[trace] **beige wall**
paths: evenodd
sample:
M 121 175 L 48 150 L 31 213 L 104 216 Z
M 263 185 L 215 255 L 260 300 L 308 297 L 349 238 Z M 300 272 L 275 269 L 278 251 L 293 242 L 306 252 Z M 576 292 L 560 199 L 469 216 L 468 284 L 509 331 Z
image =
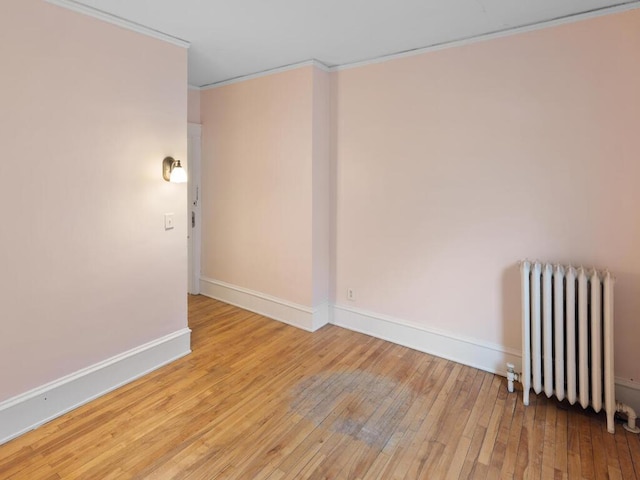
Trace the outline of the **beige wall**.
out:
M 336 304 L 351 306 L 520 350 L 519 276 L 516 261 L 526 258 L 608 267 L 618 278 L 616 297 L 616 374 L 627 379 L 640 379 L 640 237 L 640 189 L 637 184 L 640 177 L 640 61 L 640 10 L 628 12 L 338 72 L 334 79 L 336 162 Z M 346 288 L 356 289 L 356 303 L 346 301 Z
M 37 0 L 7 0 L 0 16 L 0 57 L 3 63 L 0 78 L 0 142 L 5 160 L 0 163 L 2 220 L 0 231 L 0 366 L 0 401 L 186 327 L 186 186 L 166 184 L 161 177 L 161 159 L 167 155 L 186 155 L 186 50 Z M 164 232 L 163 213 L 175 212 L 175 230 Z

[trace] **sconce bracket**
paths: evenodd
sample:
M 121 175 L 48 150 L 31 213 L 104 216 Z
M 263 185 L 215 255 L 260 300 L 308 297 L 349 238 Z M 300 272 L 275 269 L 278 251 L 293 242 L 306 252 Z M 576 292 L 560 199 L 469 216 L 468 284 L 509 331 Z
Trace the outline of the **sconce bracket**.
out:
M 174 162 L 175 164 L 175 160 L 173 157 L 167 156 L 169 157 L 164 158 L 162 165 L 162 175 L 165 181 L 169 182 L 170 180 L 171 172 Z

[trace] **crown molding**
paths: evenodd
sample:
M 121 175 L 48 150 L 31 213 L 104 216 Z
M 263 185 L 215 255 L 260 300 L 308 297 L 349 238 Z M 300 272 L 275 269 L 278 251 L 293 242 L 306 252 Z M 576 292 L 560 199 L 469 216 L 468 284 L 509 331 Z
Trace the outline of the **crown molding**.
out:
M 237 77 L 204 85 L 198 88 L 205 90 L 223 86 L 307 66 L 314 66 L 326 72 L 334 72 L 376 64 L 402 58 L 409 57 L 446 49 L 533 31 L 562 25 L 612 14 L 620 13 L 640 8 L 640 0 L 633 0 L 621 4 L 592 10 L 578 14 L 570 15 L 522 26 L 500 30 L 484 34 L 454 40 L 437 44 L 360 61 L 342 64 L 329 67 L 325 64 L 315 59 Z
M 332 69 L 318 60 L 312 59 L 305 61 L 287 65 L 250 74 L 236 77 L 226 80 L 203 85 L 199 88 L 202 90 L 206 90 L 220 87 L 253 79 L 280 73 L 305 67 L 312 66 L 326 72 L 332 71 Z
M 198 90 L 206 90 L 292 70 L 309 66 L 313 66 L 325 72 L 333 72 L 370 65 L 441 50 L 538 30 L 557 26 L 607 15 L 619 13 L 640 8 L 640 0 L 632 0 L 617 5 L 595 9 L 578 14 L 570 15 L 528 25 L 500 30 L 484 34 L 454 40 L 419 48 L 373 58 L 354 62 L 337 65 L 330 67 L 314 59 L 257 72 L 199 86 L 195 85 L 189 85 L 189 89 Z M 185 48 L 189 48 L 190 42 L 145 26 L 85 5 L 75 0 L 45 0 L 46 2 L 99 19 L 118 26 Z
M 570 15 L 531 24 L 458 39 L 424 47 L 405 51 L 360 61 L 342 64 L 329 68 L 331 72 L 351 69 L 373 64 L 383 63 L 392 60 L 414 56 L 441 50 L 509 36 L 567 24 L 611 14 L 620 13 L 640 8 L 640 0 L 634 0 L 618 5 L 591 10 L 583 13 Z
M 82 14 L 87 15 L 123 28 L 155 38 L 183 48 L 189 48 L 190 42 L 159 31 L 131 21 L 85 5 L 73 0 L 44 0 L 47 2 Z

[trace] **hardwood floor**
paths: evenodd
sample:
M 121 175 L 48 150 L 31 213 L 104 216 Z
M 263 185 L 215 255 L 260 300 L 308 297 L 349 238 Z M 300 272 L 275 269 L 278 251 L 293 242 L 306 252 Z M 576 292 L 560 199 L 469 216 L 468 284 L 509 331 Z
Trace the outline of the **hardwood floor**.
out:
M 615 435 L 608 434 L 604 417 L 533 396 L 531 406 L 524 408 L 521 394 L 508 394 L 504 378 L 330 325 L 312 334 L 201 296 L 189 298 L 193 353 L 0 447 L 0 479 L 272 479 L 345 479 L 536 478 L 635 479 L 640 475 L 640 439 L 617 426 Z

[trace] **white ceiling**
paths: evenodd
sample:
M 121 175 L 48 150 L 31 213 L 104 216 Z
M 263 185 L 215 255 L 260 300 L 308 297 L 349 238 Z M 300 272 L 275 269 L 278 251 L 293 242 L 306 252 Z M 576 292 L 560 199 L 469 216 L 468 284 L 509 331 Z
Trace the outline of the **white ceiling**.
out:
M 81 0 L 77 2 L 190 42 L 189 57 L 189 81 L 191 85 L 201 86 L 300 62 L 315 59 L 329 66 L 343 65 L 493 32 L 502 31 L 622 4 L 640 4 L 639 0 L 125 0 Z

